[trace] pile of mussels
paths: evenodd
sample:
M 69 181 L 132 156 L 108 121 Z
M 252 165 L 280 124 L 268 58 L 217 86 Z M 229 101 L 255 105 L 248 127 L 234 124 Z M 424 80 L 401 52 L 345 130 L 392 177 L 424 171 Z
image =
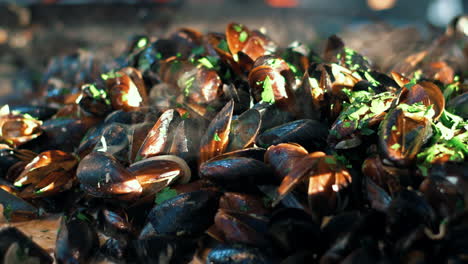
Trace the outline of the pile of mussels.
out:
M 167 38 L 135 37 L 125 52 L 111 64 L 100 65 L 91 54 L 82 51 L 52 60 L 30 105 L 5 105 L 0 110 L 0 198 L 4 217 L 10 224 L 0 230 L 0 259 L 5 263 L 61 263 L 439 263 L 465 263 L 468 259 L 468 102 L 468 85 L 463 77 L 468 48 L 458 18 L 427 48 L 408 57 L 388 73 L 381 72 L 365 57 L 346 46 L 338 36 L 329 37 L 323 54 L 315 53 L 309 46 L 296 42 L 281 48 L 264 33 L 237 23 L 227 25 L 225 32 L 204 34 L 188 28 L 180 29 Z M 54 253 L 50 254 L 11 224 L 15 222 L 45 218 L 52 215 L 61 215 Z

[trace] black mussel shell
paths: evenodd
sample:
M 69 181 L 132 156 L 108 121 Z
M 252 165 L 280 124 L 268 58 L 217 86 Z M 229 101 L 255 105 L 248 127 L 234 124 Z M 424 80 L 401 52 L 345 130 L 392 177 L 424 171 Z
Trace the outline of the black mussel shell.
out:
M 133 241 L 130 246 L 132 251 L 136 258 L 132 261 L 139 263 L 174 263 L 172 264 L 181 263 L 189 263 L 195 253 L 197 246 L 196 240 L 174 236 L 152 236 L 150 237 Z
M 97 250 L 99 245 L 97 234 L 92 222 L 92 218 L 88 215 L 80 212 L 68 219 L 63 218 L 60 225 L 60 229 L 58 233 L 55 252 L 55 256 L 58 263 L 87 263 Z
M 162 235 L 193 236 L 202 234 L 207 228 L 213 224 L 215 214 L 217 209 L 219 194 L 212 191 L 201 190 L 192 192 L 180 194 L 155 206 L 148 215 L 148 221 L 151 223 L 157 234 Z
M 328 129 L 323 123 L 313 120 L 308 120 L 304 119 L 291 122 L 272 128 L 260 134 L 256 141 L 257 145 L 265 148 L 272 145 L 276 145 L 282 143 L 296 143 L 304 147 L 310 151 L 315 151 L 323 149 L 326 145 L 326 140 L 328 133 Z

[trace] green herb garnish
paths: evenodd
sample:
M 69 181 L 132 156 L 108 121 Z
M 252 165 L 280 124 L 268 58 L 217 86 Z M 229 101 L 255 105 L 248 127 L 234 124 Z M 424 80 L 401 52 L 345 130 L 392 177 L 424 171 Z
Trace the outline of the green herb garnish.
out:
M 269 78 L 268 74 L 263 82 L 263 90 L 261 94 L 262 100 L 262 101 L 267 103 L 271 103 L 271 104 L 275 102 L 275 99 L 272 84 L 270 77 Z
M 246 41 L 248 37 L 248 33 L 246 31 L 242 31 L 239 35 L 239 40 L 240 42 L 244 42 Z
M 238 24 L 234 24 L 233 27 L 236 32 L 240 33 L 242 30 L 242 25 Z
M 211 62 L 207 57 L 204 57 L 200 59 L 199 58 L 198 62 L 207 68 L 210 69 L 214 68 L 214 66 Z
M 222 140 L 221 139 L 218 134 L 219 133 L 215 133 L 213 137 L 213 140 L 218 142 Z
M 227 44 L 226 40 L 222 39 L 219 43 L 217 47 L 222 50 L 228 52 L 229 52 L 228 44 Z
M 393 144 L 390 148 L 394 150 L 397 150 L 402 147 L 401 146 L 399 143 L 394 143 L 396 144 Z
M 144 47 L 148 44 L 148 40 L 145 36 L 143 39 L 142 37 L 139 41 L 138 39 L 137 45 L 137 49 L 138 48 L 140 49 Z
M 89 218 L 84 214 L 80 212 L 80 213 L 77 214 L 76 217 L 77 218 L 80 220 L 84 221 L 91 222 Z
M 168 200 L 178 195 L 177 191 L 169 187 L 165 187 L 156 194 L 155 202 L 158 206 L 159 205 L 167 200 Z

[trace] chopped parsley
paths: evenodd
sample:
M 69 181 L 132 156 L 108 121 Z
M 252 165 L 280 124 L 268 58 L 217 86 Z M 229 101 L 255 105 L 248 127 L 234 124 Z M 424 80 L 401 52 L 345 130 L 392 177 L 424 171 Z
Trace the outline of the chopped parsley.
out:
M 193 86 L 193 83 L 195 79 L 195 76 L 193 76 L 189 78 L 185 81 L 184 95 L 187 96 L 189 96 L 191 87 Z
M 221 139 L 218 134 L 219 133 L 215 133 L 213 137 L 213 140 L 218 142 L 222 140 Z
M 109 71 L 111 72 L 101 74 L 101 78 L 105 81 L 109 79 L 113 79 L 115 78 L 122 77 L 122 74 L 119 73 L 114 71 L 113 69 L 112 71 Z
M 263 102 L 270 103 L 274 103 L 275 101 L 274 93 L 271 80 L 268 74 L 263 82 L 263 90 L 261 94 L 262 100 Z
M 207 56 L 207 57 L 200 58 L 198 61 L 199 63 L 209 69 L 213 69 L 217 63 L 217 58 L 211 56 Z
M 191 116 L 190 115 L 188 111 L 184 113 L 181 117 L 183 120 L 187 119 Z
M 222 39 L 217 46 L 220 49 L 224 51 L 229 52 L 228 44 L 227 44 L 226 40 Z
M 244 42 L 246 41 L 248 37 L 248 33 L 246 31 L 242 31 L 239 35 L 239 40 L 240 42 Z
M 405 84 L 404 87 L 409 90 L 411 90 L 412 87 L 417 84 L 417 80 L 414 78 L 412 79 L 411 79 L 409 83 Z
M 139 48 L 140 49 L 145 47 L 148 43 L 148 39 L 146 37 L 142 37 L 144 38 L 139 39 L 137 43 L 137 48 Z
M 13 209 L 11 205 L 9 204 L 8 203 L 5 207 L 4 205 L 3 214 L 5 218 L 8 222 L 11 220 L 12 212 L 13 214 Z
M 200 56 L 204 54 L 205 52 L 205 50 L 203 46 L 198 46 L 194 48 L 193 47 L 191 54 L 195 56 Z
M 77 218 L 80 220 L 90 222 L 90 219 L 84 214 L 80 212 L 80 213 L 77 214 L 76 217 Z
M 238 24 L 234 24 L 233 27 L 234 30 L 239 33 L 243 30 L 242 25 Z
M 401 148 L 401 145 L 398 143 L 394 143 L 396 144 L 393 144 L 390 148 L 394 150 L 397 150 Z
M 155 202 L 158 206 L 159 205 L 167 200 L 168 200 L 178 195 L 177 191 L 169 187 L 165 187 L 156 194 Z

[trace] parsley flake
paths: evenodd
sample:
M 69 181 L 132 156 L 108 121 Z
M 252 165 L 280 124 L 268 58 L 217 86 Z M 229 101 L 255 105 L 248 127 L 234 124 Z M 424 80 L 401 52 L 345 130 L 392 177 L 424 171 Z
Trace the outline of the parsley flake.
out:
M 261 94 L 262 100 L 263 102 L 270 103 L 274 103 L 275 101 L 274 93 L 271 80 L 268 74 L 263 82 L 263 90 Z
M 393 144 L 390 148 L 394 150 L 397 150 L 402 146 L 398 143 L 394 143 L 396 144 Z
M 222 140 L 221 139 L 218 134 L 219 133 L 215 133 L 213 137 L 213 140 L 218 142 Z
M 177 191 L 169 187 L 165 187 L 156 194 L 155 202 L 158 206 L 159 205 L 167 200 L 168 200 L 178 195 Z
M 246 31 L 242 31 L 239 35 L 239 40 L 240 42 L 244 42 L 246 41 L 248 37 L 248 33 Z

